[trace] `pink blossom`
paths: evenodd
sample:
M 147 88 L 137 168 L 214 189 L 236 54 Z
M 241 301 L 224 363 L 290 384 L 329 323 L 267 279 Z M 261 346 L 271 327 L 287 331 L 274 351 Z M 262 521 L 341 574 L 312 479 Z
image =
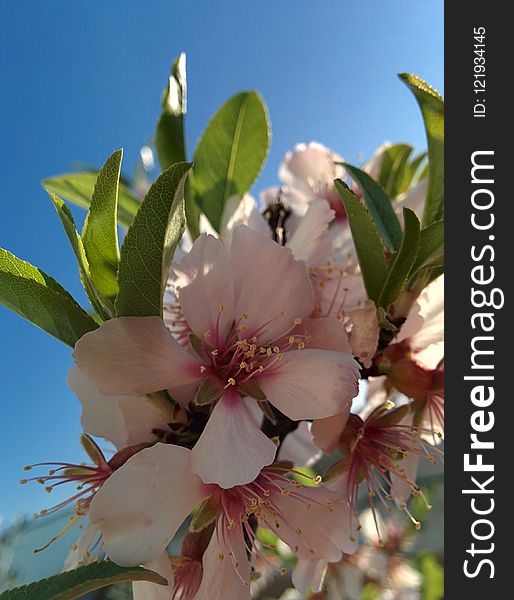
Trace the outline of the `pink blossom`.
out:
M 420 437 L 418 429 L 412 425 L 412 415 L 407 404 L 395 409 L 389 402 L 372 411 L 364 420 L 360 416 L 352 414 L 345 420 L 338 416 L 315 422 L 312 428 L 315 443 L 327 453 L 333 452 L 337 447 L 345 456 L 329 470 L 326 476 L 329 480 L 340 476 L 348 490 L 349 502 L 352 510 L 356 512 L 359 489 L 362 481 L 366 488 L 371 509 L 375 513 L 377 500 L 390 511 L 390 501 L 395 500 L 398 507 L 407 513 L 418 528 L 419 524 L 409 512 L 406 502 L 411 495 L 423 495 L 416 483 L 416 472 L 419 458 L 424 457 L 431 462 L 435 460 Z
M 275 444 L 261 432 L 249 409 L 250 398 L 268 401 L 292 420 L 323 418 L 344 411 L 358 391 L 358 366 L 344 345 L 346 337 L 336 326 L 323 328 L 322 318 L 310 324 L 309 317 L 314 308 L 314 295 L 305 263 L 294 259 L 292 252 L 244 226 L 234 229 L 230 252 L 221 240 L 205 235 L 196 240 L 191 252 L 172 268 L 176 292 L 185 325 L 190 333 L 186 344 L 178 342 L 159 317 L 122 317 L 105 322 L 100 328 L 83 336 L 77 344 L 74 355 L 79 369 L 102 394 L 138 396 L 166 389 L 185 408 L 195 401 L 197 405 L 207 405 L 211 412 L 209 420 L 193 451 L 192 468 L 207 483 L 216 483 L 226 488 L 252 481 L 263 467 L 275 460 Z
M 203 576 L 195 600 L 249 599 L 251 565 L 246 552 L 258 552 L 252 520 L 272 530 L 288 545 L 297 557 L 312 560 L 324 559 L 332 562 L 340 559 L 343 552 L 353 552 L 355 548 L 354 532 L 347 525 L 352 523 L 345 496 L 323 487 L 305 487 L 293 480 L 288 468 L 279 463 L 264 468 L 252 482 L 228 489 L 212 484 L 205 484 L 191 469 L 191 451 L 181 447 L 159 443 L 138 453 L 112 475 L 96 495 L 90 509 L 90 520 L 102 533 L 106 552 L 111 559 L 122 565 L 147 564 L 161 555 L 181 524 L 195 506 L 202 502 L 195 519 L 206 525 L 214 523 L 214 532 L 203 556 Z
M 314 142 L 307 144 L 300 144 L 296 145 L 293 152 L 288 152 L 279 170 L 279 177 L 286 187 L 301 193 L 305 198 L 305 202 L 309 204 L 312 200 L 321 198 L 327 201 L 336 214 L 336 219 L 345 219 L 346 215 L 339 195 L 333 181 L 344 176 L 344 171 L 341 165 L 342 158 L 321 144 Z

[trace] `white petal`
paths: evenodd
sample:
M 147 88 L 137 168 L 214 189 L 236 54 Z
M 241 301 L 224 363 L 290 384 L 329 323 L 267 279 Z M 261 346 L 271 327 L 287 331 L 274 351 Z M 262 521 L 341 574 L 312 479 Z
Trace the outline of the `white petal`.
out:
M 310 204 L 309 208 L 304 216 L 301 220 L 297 228 L 289 238 L 287 245 L 292 250 L 294 255 L 297 260 L 304 260 L 309 267 L 317 267 L 322 266 L 328 263 L 332 256 L 331 240 L 328 231 L 328 225 L 333 221 L 335 213 L 325 200 L 317 200 Z
M 269 402 L 276 406 L 280 411 L 293 420 L 317 419 L 331 416 L 346 410 L 358 391 L 359 367 L 355 360 L 349 355 L 344 353 L 312 349 L 304 349 L 284 353 L 283 358 L 272 370 L 259 375 L 257 379 Z
M 231 251 L 231 261 L 234 272 L 236 307 L 235 313 L 237 322 L 240 318 L 245 327 L 244 337 L 250 338 L 254 335 L 258 336 L 259 343 L 263 344 L 279 337 L 292 327 L 296 318 L 306 317 L 314 310 L 314 298 L 309 276 L 305 263 L 295 260 L 290 249 L 280 246 L 271 239 L 253 231 L 245 226 L 239 226 L 234 230 Z
M 228 542 L 228 548 L 214 532 L 203 558 L 203 574 L 202 583 L 193 600 L 250 600 L 250 564 L 247 557 L 243 536 L 240 528 L 236 526 L 235 528 L 226 532 L 225 536 Z
M 210 340 L 214 346 L 220 345 L 225 339 L 234 318 L 233 276 L 226 247 L 223 242 L 209 235 L 201 235 L 194 243 L 190 253 L 182 258 L 179 263 L 173 263 L 170 272 L 185 319 L 193 331 L 202 339 L 206 331 L 210 332 Z
M 76 543 L 72 548 L 67 557 L 64 563 L 63 571 L 69 571 L 78 568 L 86 558 L 86 554 L 89 548 L 91 548 L 99 537 L 100 533 L 98 529 L 89 522 L 87 526 L 80 535 Z
M 228 199 L 225 205 L 220 228 L 222 238 L 227 248 L 231 248 L 232 234 L 233 230 L 239 225 L 246 225 L 251 229 L 269 237 L 271 232 L 267 223 L 261 214 L 253 197 L 246 193 L 242 199 L 235 195 Z
M 295 588 L 303 594 L 310 590 L 315 593 L 320 592 L 322 589 L 328 565 L 327 561 L 323 560 L 317 560 L 299 559 L 292 573 L 292 581 Z
M 198 503 L 208 495 L 208 490 L 197 476 L 191 472 L 191 451 L 182 447 L 159 443 L 152 447 L 142 450 L 131 458 L 110 476 L 94 497 L 90 509 L 90 520 L 102 533 L 107 555 L 115 562 L 124 566 L 136 566 L 156 559 L 165 549 L 184 520 Z
M 263 467 L 272 463 L 276 453 L 276 446 L 260 429 L 244 402 L 255 402 L 251 400 L 244 401 L 233 391 L 228 391 L 216 404 L 204 430 L 192 452 L 192 470 L 200 476 L 205 483 L 215 483 L 223 488 L 227 488 L 248 483 L 255 479 Z
M 69 370 L 68 384 L 77 396 L 82 405 L 81 423 L 84 430 L 91 435 L 103 438 L 113 443 L 117 449 L 144 442 L 155 441 L 155 436 L 151 433 L 154 428 L 166 428 L 167 420 L 163 413 L 150 403 L 145 396 L 136 397 L 132 396 L 106 396 L 99 393 L 93 385 L 81 372 L 76 366 Z
M 319 449 L 314 443 L 312 434 L 308 422 L 304 421 L 299 424 L 296 430 L 288 434 L 280 446 L 278 460 L 285 460 L 293 462 L 294 465 L 303 466 L 309 466 L 319 459 L 321 453 Z
M 170 558 L 165 550 L 153 561 L 142 566 L 161 575 L 168 581 L 168 585 L 161 585 L 143 581 L 137 582 L 133 582 L 132 586 L 133 594 L 133 600 L 170 600 L 173 589 L 173 582 L 174 578 Z
M 101 327 L 86 334 L 78 341 L 73 355 L 80 370 L 95 386 L 104 395 L 128 395 L 137 396 L 191 383 L 200 378 L 200 362 L 191 356 L 176 342 L 160 317 L 121 317 L 106 321 Z

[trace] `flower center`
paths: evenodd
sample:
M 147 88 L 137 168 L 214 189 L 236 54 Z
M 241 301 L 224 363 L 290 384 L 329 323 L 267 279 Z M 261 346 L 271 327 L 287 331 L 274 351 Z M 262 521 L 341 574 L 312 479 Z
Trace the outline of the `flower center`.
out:
M 321 499 L 317 500 L 304 493 L 305 486 L 292 478 L 295 474 L 302 477 L 306 476 L 278 463 L 263 469 L 257 478 L 251 483 L 228 489 L 219 488 L 215 493 L 218 508 L 215 533 L 222 547 L 226 548 L 228 556 L 242 581 L 248 585 L 250 584 L 241 577 L 239 570 L 240 566 L 231 542 L 230 533 L 235 530 L 242 536 L 247 551 L 273 567 L 263 552 L 263 544 L 257 540 L 257 524 L 276 531 L 286 527 L 298 535 L 298 545 L 291 548 L 294 553 L 298 553 L 302 539 L 301 523 L 293 523 L 285 512 L 278 499 L 285 496 L 301 503 L 309 510 L 314 505 L 322 507 L 329 511 L 333 511 L 333 501 Z M 316 484 L 321 483 L 321 476 L 311 480 Z M 222 553 L 219 558 L 224 561 L 227 557 Z M 315 551 L 311 549 L 312 558 L 315 558 Z
M 224 343 L 217 347 L 211 345 L 211 337 L 219 339 L 216 331 L 214 337 L 209 330 L 205 332 L 202 340 L 196 339 L 196 351 L 205 359 L 205 363 L 199 368 L 205 376 L 214 376 L 221 381 L 226 389 L 231 386 L 239 386 L 244 393 L 244 385 L 249 383 L 252 378 L 265 372 L 270 372 L 277 368 L 285 352 L 295 349 L 300 350 L 304 348 L 307 335 L 298 332 L 298 327 L 303 323 L 301 318 L 294 319 L 289 329 L 278 337 L 263 344 L 259 344 L 259 337 L 268 329 L 272 322 L 264 324 L 248 338 L 242 337 L 246 329 L 245 322 L 249 316 L 244 314 L 238 323 L 234 323 Z M 221 305 L 220 314 L 224 311 Z
M 342 463 L 347 472 L 349 501 L 352 512 L 356 518 L 360 483 L 364 480 L 379 539 L 381 536 L 376 515 L 375 499 L 378 498 L 387 512 L 392 512 L 391 503 L 394 499 L 391 491 L 394 487 L 391 474 L 407 485 L 412 496 L 421 496 L 428 508 L 432 508 L 415 480 L 401 464 L 411 454 L 435 463 L 435 459 L 428 449 L 439 455 L 440 451 L 426 445 L 420 437 L 420 430 L 400 421 L 406 413 L 404 407 L 391 411 L 387 403 L 383 407 L 379 407 L 364 421 L 356 415 L 350 415 L 346 428 L 341 437 L 340 448 L 347 456 Z M 399 502 L 398 507 L 406 513 L 418 530 L 421 524 L 411 514 L 405 502 Z

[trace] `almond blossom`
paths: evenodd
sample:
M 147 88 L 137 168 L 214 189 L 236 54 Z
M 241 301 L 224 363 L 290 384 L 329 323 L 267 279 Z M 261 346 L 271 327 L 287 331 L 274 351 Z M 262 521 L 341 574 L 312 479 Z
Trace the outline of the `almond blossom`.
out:
M 148 564 L 160 558 L 181 524 L 197 505 L 201 504 L 193 520 L 200 528 L 214 523 L 214 531 L 203 556 L 202 565 L 203 576 L 195 600 L 242 600 L 251 596 L 249 591 L 251 567 L 247 551 L 256 553 L 255 523 L 271 529 L 288 545 L 297 557 L 310 560 L 323 559 L 333 562 L 340 559 L 343 554 L 355 551 L 354 531 L 347 525 L 351 522 L 345 497 L 324 487 L 305 487 L 295 481 L 289 468 L 280 462 L 264 468 L 252 482 L 227 489 L 214 484 L 205 484 L 192 470 L 192 453 L 189 449 L 167 444 L 158 443 L 134 456 L 112 474 L 95 496 L 90 509 L 90 521 L 101 531 L 106 552 L 111 559 L 122 565 Z
M 211 412 L 206 425 L 192 453 L 192 469 L 207 483 L 216 483 L 227 488 L 252 481 L 263 467 L 274 461 L 276 445 L 261 431 L 249 408 L 250 402 L 267 401 L 292 420 L 322 418 L 344 411 L 358 391 L 358 365 L 347 351 L 346 333 L 338 324 L 328 320 L 309 318 L 314 309 L 314 296 L 305 263 L 295 259 L 291 251 L 243 225 L 234 230 L 230 248 L 212 236 L 202 235 L 195 242 L 190 253 L 172 267 L 175 289 L 188 336 L 182 335 L 180 344 L 160 317 L 123 317 L 110 320 L 78 341 L 74 354 L 79 370 L 102 394 L 139 396 L 165 390 L 185 408 L 193 402 Z
M 338 257 L 332 245 L 329 229 L 335 214 L 326 201 L 319 199 L 312 201 L 301 219 L 281 201 L 281 196 L 275 196 L 275 191 L 268 190 L 260 197 L 264 199 L 265 211 L 261 214 L 254 199 L 247 194 L 242 199 L 232 198 L 222 224 L 222 236 L 225 241 L 230 240 L 233 228 L 243 223 L 252 229 L 271 235 L 278 242 L 291 249 L 296 259 L 305 261 L 308 267 L 315 294 L 315 317 L 334 317 L 343 322 L 347 331 L 352 352 L 365 367 L 369 367 L 378 343 L 379 326 L 374 303 L 368 300 L 360 273 L 348 273 L 346 269 L 338 266 Z
M 343 159 L 326 147 L 316 142 L 311 142 L 307 144 L 297 144 L 292 152 L 287 153 L 279 169 L 279 177 L 285 186 L 286 195 L 289 190 L 293 190 L 298 194 L 302 195 L 306 204 L 320 198 L 326 200 L 334 211 L 337 219 L 345 219 L 346 215 L 339 195 L 333 181 L 344 176 L 344 170 L 340 163 Z
M 315 443 L 328 455 L 338 449 L 344 454 L 344 458 L 333 465 L 324 477 L 328 480 L 341 476 L 348 491 L 349 504 L 355 517 L 361 482 L 365 486 L 372 514 L 376 514 L 377 507 L 374 502 L 378 501 L 387 511 L 391 510 L 390 502 L 394 500 L 399 508 L 405 512 L 418 528 L 420 523 L 411 515 L 407 506 L 407 501 L 411 495 L 424 497 L 416 481 L 417 462 L 421 456 L 433 463 L 435 459 L 420 437 L 418 429 L 413 426 L 408 404 L 396 408 L 390 401 L 376 408 L 364 419 L 355 414 L 351 414 L 346 418 L 340 415 L 315 422 L 312 428 Z

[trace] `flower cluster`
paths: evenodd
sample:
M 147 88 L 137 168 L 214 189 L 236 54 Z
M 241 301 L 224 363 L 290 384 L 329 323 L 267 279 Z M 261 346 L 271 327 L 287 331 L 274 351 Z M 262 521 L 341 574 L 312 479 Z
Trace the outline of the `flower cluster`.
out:
M 360 513 L 363 498 L 376 529 L 376 548 L 392 543 L 380 536 L 380 513 L 396 506 L 420 527 L 409 507 L 409 497 L 424 495 L 415 478 L 420 460 L 435 462 L 444 428 L 444 390 L 442 276 L 420 290 L 407 290 L 386 315 L 368 297 L 349 222 L 334 179 L 346 179 L 359 199 L 359 184 L 348 179 L 341 158 L 319 143 L 309 143 L 287 154 L 279 170 L 281 186 L 263 191 L 259 203 L 248 195 L 227 200 L 218 233 L 209 227 L 193 241 L 184 238 L 169 271 L 162 316 L 117 316 L 82 336 L 75 345 L 69 383 L 82 405 L 83 443 L 92 465 L 53 464 L 48 475 L 33 478 L 50 489 L 65 482 L 79 485 L 69 502 L 75 505 L 74 523 L 86 517 L 88 524 L 67 561 L 68 569 L 102 554 L 123 566 L 144 565 L 164 575 L 169 585 L 134 582 L 134 599 L 191 600 L 240 600 L 250 597 L 258 573 L 267 568 L 284 574 L 287 569 L 272 563 L 257 531 L 270 529 L 297 559 L 291 579 L 300 593 L 321 591 L 326 573 L 336 573 L 336 565 L 353 565 L 350 557 L 359 549 Z M 422 211 L 427 179 L 422 178 L 398 196 L 395 207 Z M 377 180 L 386 144 L 362 169 Z M 117 452 L 108 461 L 91 436 L 112 442 Z M 181 556 L 168 556 L 167 548 L 180 529 L 183 540 Z M 323 455 L 318 475 L 307 481 L 298 468 L 318 462 Z

